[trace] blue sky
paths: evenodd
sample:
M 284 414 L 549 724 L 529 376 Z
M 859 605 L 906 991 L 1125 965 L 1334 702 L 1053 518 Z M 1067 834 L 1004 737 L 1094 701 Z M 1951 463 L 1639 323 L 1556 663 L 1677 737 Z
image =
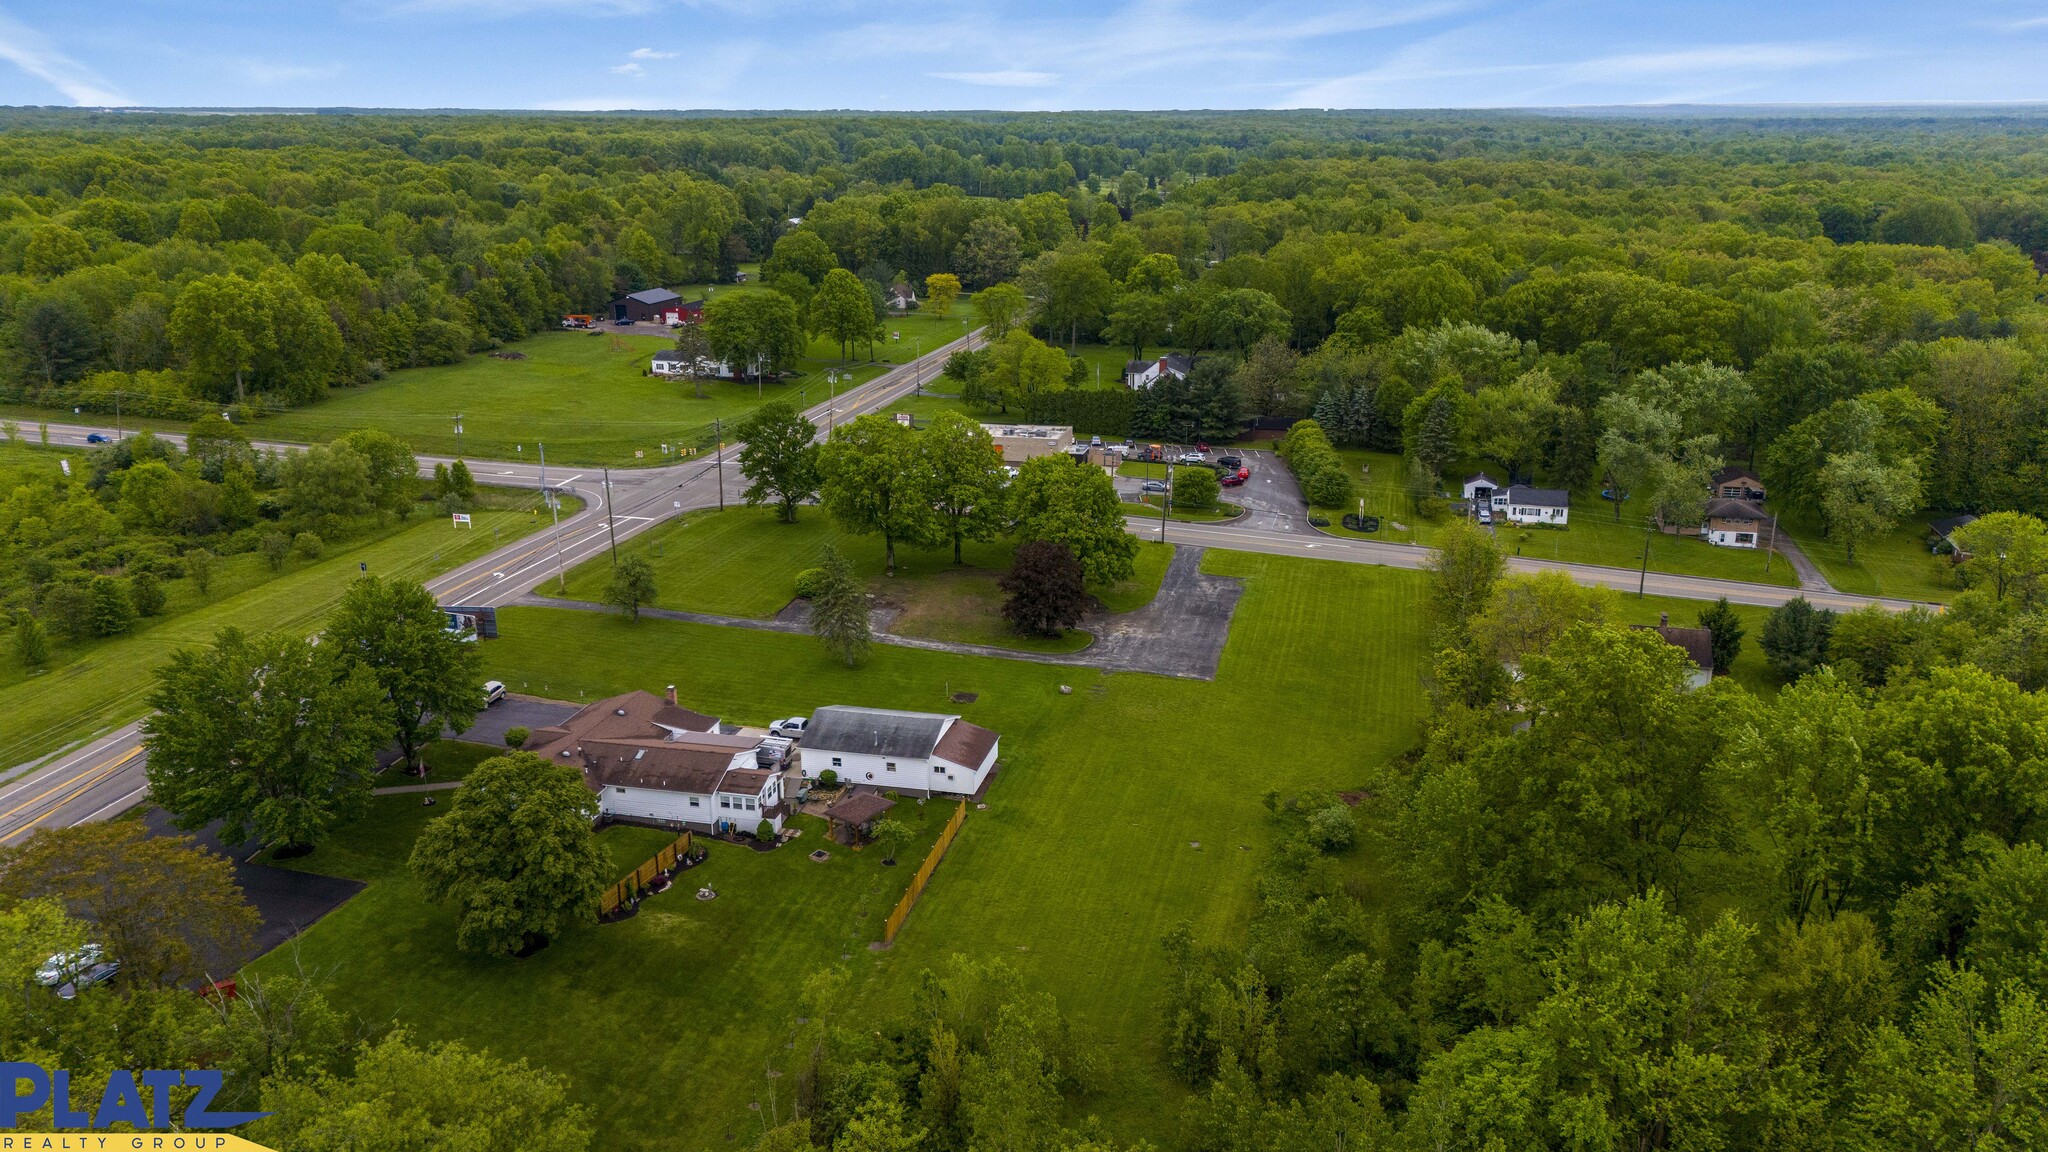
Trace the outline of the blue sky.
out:
M 0 104 L 537 108 L 784 108 L 959 109 L 1550 106 L 1690 102 L 1995 102 L 2048 100 L 2048 0 L 1828 3 L 1805 0 L 1556 0 L 1546 3 L 1445 0 L 1333 3 L 1316 0 L 1041 0 L 1034 2 L 883 0 L 306 0 L 124 0 L 55 4 L 0 0 Z

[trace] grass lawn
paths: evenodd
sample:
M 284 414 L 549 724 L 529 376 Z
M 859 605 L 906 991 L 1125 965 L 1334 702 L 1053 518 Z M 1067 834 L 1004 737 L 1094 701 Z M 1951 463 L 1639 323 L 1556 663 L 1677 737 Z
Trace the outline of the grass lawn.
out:
M 1001 616 L 1004 595 L 997 584 L 1000 573 L 986 569 L 958 569 L 931 573 L 908 586 L 900 581 L 882 594 L 902 607 L 890 630 L 908 636 L 986 645 L 1032 651 L 1061 653 L 1078 651 L 1091 643 L 1090 633 L 1074 629 L 1057 638 L 1019 635 Z
M 770 1066 L 786 1072 L 796 985 L 818 968 L 843 967 L 860 1024 L 877 1026 L 909 1008 L 921 974 L 957 953 L 1012 962 L 1032 987 L 1052 992 L 1102 1067 L 1102 1090 L 1078 1102 L 1121 1140 L 1175 1141 L 1181 1088 L 1162 1062 L 1156 991 L 1165 973 L 1159 939 L 1183 918 L 1205 939 L 1231 939 L 1242 929 L 1270 836 L 1262 793 L 1350 787 L 1413 743 L 1422 711 L 1422 575 L 1404 570 L 1210 550 L 1203 567 L 1246 585 L 1216 681 L 1202 683 L 878 646 L 862 669 L 847 670 L 805 637 L 533 608 L 506 609 L 501 640 L 485 645 L 488 674 L 575 700 L 674 683 L 689 706 L 747 723 L 836 703 L 960 712 L 1003 735 L 1003 769 L 891 951 L 866 949 L 908 875 L 839 849 L 829 865 L 810 864 L 816 824 L 793 847 L 764 855 L 719 844 L 685 889 L 710 882 L 721 895 L 706 905 L 672 892 L 623 925 L 581 929 L 528 961 L 477 961 L 454 952 L 450 916 L 421 902 L 401 866 L 424 816 L 417 804 L 388 804 L 298 865 L 371 879 L 372 887 L 300 939 L 298 959 L 334 973 L 338 1001 L 366 1019 L 403 1021 L 425 1039 L 458 1038 L 571 1075 L 610 1148 L 718 1148 L 756 1137 Z M 1692 623 L 1698 603 L 1625 597 L 1626 621 Z M 945 806 L 924 808 L 920 837 L 934 836 Z M 1738 680 L 1762 675 L 1753 647 L 1736 668 Z M 690 1106 L 675 1106 L 673 1084 L 690 1084 Z M 979 694 L 974 704 L 951 703 L 960 690 Z M 1744 611 L 1754 637 L 1763 613 Z
M 482 761 L 510 752 L 509 748 L 460 740 L 436 740 L 422 749 L 422 758 L 428 770 L 424 778 L 406 776 L 400 771 L 387 772 L 378 781 L 378 787 L 401 786 L 422 783 L 437 783 L 465 779 Z
M 1932 554 L 1927 547 L 1926 517 L 1916 516 L 1884 536 L 1858 543 L 1853 561 L 1841 545 L 1828 541 L 1818 530 L 1801 525 L 1788 529 L 1834 588 L 1844 592 L 1930 602 L 1946 602 L 1962 591 L 1948 558 Z
M 1048 642 L 1011 633 L 995 614 L 994 576 L 1009 566 L 1015 545 L 1009 541 L 969 542 L 964 549 L 965 568 L 953 566 L 950 548 L 923 550 L 898 547 L 896 577 L 883 577 L 884 550 L 879 538 L 843 533 L 820 508 L 805 507 L 795 524 L 783 524 L 772 510 L 743 508 L 690 514 L 636 537 L 621 552 L 644 557 L 655 568 L 659 592 L 654 603 L 659 607 L 756 618 L 771 618 L 793 599 L 795 575 L 822 562 L 825 547 L 835 545 L 867 580 L 878 599 L 912 608 L 907 635 L 1035 650 L 1069 651 L 1077 641 Z M 1142 606 L 1156 592 L 1170 553 L 1153 558 L 1141 547 L 1138 573 L 1126 587 L 1089 589 L 1114 612 Z M 582 564 L 568 574 L 566 598 L 601 601 L 612 570 L 608 555 Z M 927 598 L 949 605 L 927 611 L 916 607 Z M 971 600 L 985 610 L 975 618 L 965 610 Z
M 205 644 L 221 626 L 312 633 L 364 563 L 372 574 L 424 580 L 469 561 L 546 523 L 521 510 L 477 510 L 472 529 L 455 528 L 443 517 L 422 513 L 412 521 L 331 549 L 320 561 L 292 558 L 275 574 L 254 554 L 223 559 L 209 595 L 202 598 L 187 580 L 169 581 L 166 615 L 143 621 L 128 635 L 80 644 L 54 644 L 48 670 L 31 676 L 10 659 L 0 665 L 0 768 L 11 767 L 143 715 L 152 671 L 178 648 Z M 503 500 L 533 502 L 533 494 L 507 494 Z
M 321 443 L 358 428 L 382 428 L 424 454 L 512 460 L 537 458 L 536 438 L 546 442 L 549 460 L 569 465 L 650 465 L 662 462 L 665 445 L 700 450 L 713 442 L 713 420 L 736 423 L 766 399 L 787 398 L 809 406 L 828 398 L 827 369 L 851 375 L 837 387 L 853 387 L 960 336 L 973 324 L 971 307 L 958 306 L 943 320 L 918 313 L 887 319 L 872 362 L 858 357 L 843 363 L 836 342 L 814 339 L 792 378 L 764 385 L 706 381 L 706 399 L 697 399 L 691 384 L 642 375 L 652 354 L 673 343 L 665 327 L 641 324 L 638 331 L 548 331 L 501 348 L 525 359 L 507 360 L 477 353 L 456 364 L 394 371 L 384 379 L 359 388 L 335 388 L 316 404 L 258 419 L 246 428 L 254 438 Z M 11 406 L 0 413 L 21 423 L 23 438 L 35 441 L 37 420 L 113 423 L 111 415 Z M 130 419 L 127 426 L 183 431 L 190 421 Z M 459 442 L 454 430 L 459 413 L 463 430 Z
M 1797 585 L 1797 576 L 1782 556 L 1771 558 L 1767 567 L 1764 551 L 1716 547 L 1699 539 L 1652 532 L 1648 502 L 1636 499 L 1625 501 L 1618 521 L 1611 503 L 1597 498 L 1597 493 L 1575 494 L 1567 528 L 1524 528 L 1506 523 L 1497 528 L 1496 537 L 1507 552 L 1531 558 L 1625 568 L 1640 568 L 1646 539 L 1650 546 L 1649 567 L 1652 571 L 1789 586 Z M 1329 533 L 1351 537 L 1430 546 L 1442 524 L 1423 521 L 1416 512 L 1416 491 L 1402 456 L 1347 448 L 1338 452 L 1352 474 L 1365 514 L 1382 518 L 1381 532 L 1368 534 L 1342 528 L 1341 515 L 1358 512 L 1358 502 L 1344 508 L 1318 508 L 1313 511 L 1330 519 Z M 1475 461 L 1450 472 L 1459 478 L 1479 469 Z
M 1242 514 L 1243 508 L 1239 505 L 1221 500 L 1215 508 L 1203 510 L 1193 510 L 1175 506 L 1168 511 L 1168 518 L 1175 521 L 1190 522 L 1217 522 L 1231 520 Z M 1162 503 L 1160 495 L 1143 495 L 1140 503 L 1156 511 Z

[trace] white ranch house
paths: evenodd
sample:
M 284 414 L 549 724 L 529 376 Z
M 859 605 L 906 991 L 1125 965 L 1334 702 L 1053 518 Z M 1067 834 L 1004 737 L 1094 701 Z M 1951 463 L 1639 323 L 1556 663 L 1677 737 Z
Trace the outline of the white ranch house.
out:
M 1566 526 L 1569 514 L 1569 492 L 1561 489 L 1545 489 L 1522 485 L 1504 485 L 1487 474 L 1479 473 L 1467 478 L 1463 484 L 1463 496 L 1472 512 L 1487 510 L 1495 521 L 1505 520 L 1520 524 Z

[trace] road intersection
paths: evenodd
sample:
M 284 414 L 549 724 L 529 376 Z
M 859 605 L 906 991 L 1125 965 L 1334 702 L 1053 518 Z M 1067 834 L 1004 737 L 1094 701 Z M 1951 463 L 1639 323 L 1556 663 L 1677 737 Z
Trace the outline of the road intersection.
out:
M 685 512 L 738 504 L 744 488 L 734 443 L 706 456 L 659 467 L 613 471 L 608 488 L 599 469 L 559 466 L 547 472 L 545 488 L 579 496 L 585 507 L 554 525 L 425 582 L 442 604 L 493 607 L 512 603 L 570 568 Z M 139 804 L 146 794 L 145 753 L 138 721 L 101 735 L 0 786 L 0 845 L 14 843 L 37 827 L 66 825 L 108 818 Z M 1430 551 L 1418 546 L 1337 537 L 1305 528 L 1299 525 L 1170 522 L 1162 529 L 1165 540 L 1256 553 L 1415 569 L 1424 567 Z M 1802 594 L 1817 606 L 1847 612 L 1872 604 L 1899 611 L 1915 605 L 1906 601 L 1674 574 L 1513 558 L 1508 563 L 1513 571 L 1559 570 L 1584 583 L 1661 596 L 1774 607 Z M 844 420 L 884 409 L 919 386 L 952 352 L 980 344 L 978 330 L 805 412 L 823 430 Z M 467 461 L 479 483 L 508 487 L 543 487 L 541 467 L 529 462 Z M 110 430 L 86 425 L 49 424 L 50 443 L 84 446 L 87 436 Z M 1133 512 L 1126 527 L 1142 539 L 1162 538 L 1160 518 Z M 418 456 L 423 475 L 449 458 Z M 256 447 L 282 451 L 302 446 L 259 442 Z

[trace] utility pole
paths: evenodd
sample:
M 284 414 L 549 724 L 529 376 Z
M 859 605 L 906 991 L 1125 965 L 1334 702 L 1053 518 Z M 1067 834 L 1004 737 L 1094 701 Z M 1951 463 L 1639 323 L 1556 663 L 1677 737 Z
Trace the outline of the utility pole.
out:
M 613 507 L 612 490 L 609 478 L 609 468 L 604 467 L 603 481 L 607 515 L 607 525 L 611 555 L 615 568 L 618 562 L 616 544 L 615 522 L 613 514 Z
M 117 387 L 116 392 L 117 426 L 117 441 L 125 438 L 123 429 L 122 416 L 122 390 Z
M 720 512 L 725 510 L 725 493 L 723 482 L 722 462 L 723 458 L 722 423 L 719 419 L 714 419 L 715 448 L 715 464 L 717 471 L 717 482 Z
M 552 538 L 554 544 L 558 568 L 558 589 L 566 592 L 566 578 L 560 543 L 559 528 L 559 509 L 558 502 L 549 490 L 546 482 L 544 442 L 537 442 L 540 461 L 540 480 L 543 499 L 551 510 Z
M 1775 546 L 1775 537 L 1777 526 L 1777 517 L 1774 513 L 1771 520 L 1771 530 L 1766 555 L 1766 575 L 1770 572 Z
M 1639 575 L 1639 581 L 1638 598 L 1643 598 L 1646 584 L 1647 566 L 1652 538 L 1651 533 L 1653 529 L 1646 527 L 1646 532 L 1643 552 L 1641 573 Z
M 1165 465 L 1166 489 L 1161 494 L 1161 507 L 1160 542 L 1164 543 L 1167 538 L 1167 530 L 1168 510 L 1170 505 L 1173 464 L 1169 461 Z

